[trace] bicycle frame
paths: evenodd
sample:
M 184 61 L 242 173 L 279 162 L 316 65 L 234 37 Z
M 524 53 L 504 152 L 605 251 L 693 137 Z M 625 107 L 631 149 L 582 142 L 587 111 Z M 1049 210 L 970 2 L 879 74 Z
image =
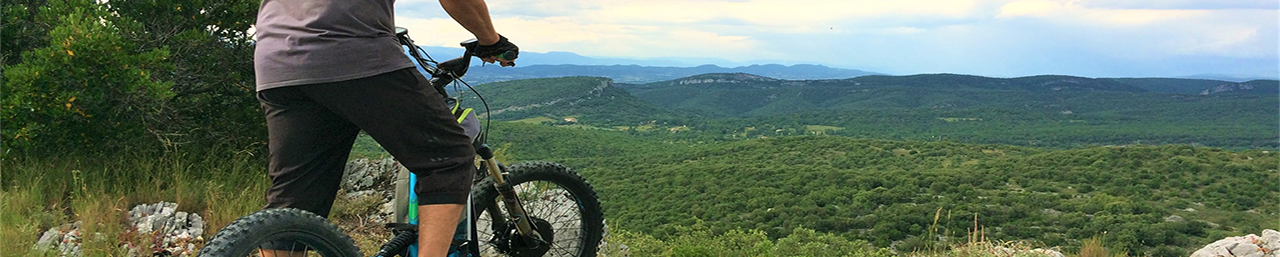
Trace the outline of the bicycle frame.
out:
M 537 233 L 537 229 L 528 217 L 525 209 L 512 185 L 508 184 L 503 166 L 495 160 L 493 151 L 485 142 L 487 133 L 477 133 L 472 140 L 479 160 L 477 170 L 482 171 L 476 181 L 481 181 L 486 176 L 493 179 L 493 185 L 500 195 L 500 201 L 508 213 L 504 214 L 496 204 L 487 205 L 493 209 L 488 212 L 493 222 L 506 221 L 515 224 L 516 232 L 525 245 L 533 245 L 549 244 Z M 469 118 L 476 118 L 468 109 L 459 108 L 456 98 L 450 98 L 444 87 L 452 83 L 466 73 L 474 48 L 478 45 L 474 39 L 460 43 L 466 49 L 463 56 L 438 64 L 423 52 L 409 37 L 406 29 L 397 28 L 397 37 L 401 44 L 408 48 L 409 55 L 432 77 L 428 79 L 433 87 L 453 103 L 455 116 L 460 116 L 458 122 L 463 123 Z M 408 178 L 405 184 L 397 183 L 396 221 L 387 225 L 396 235 L 373 256 L 388 256 L 405 253 L 416 257 L 417 223 L 417 195 L 409 191 L 416 186 L 417 176 L 401 166 L 400 174 Z M 459 226 L 458 233 L 467 235 L 461 240 L 456 237 L 449 256 L 467 256 L 467 253 L 478 253 L 478 241 L 475 228 L 476 222 L 473 218 L 486 210 L 475 210 L 469 196 L 466 208 L 469 212 L 464 214 L 463 221 Z M 408 197 L 402 205 L 398 199 L 402 194 Z M 474 186 L 484 186 L 477 182 Z M 428 63 L 436 63 L 434 67 Z

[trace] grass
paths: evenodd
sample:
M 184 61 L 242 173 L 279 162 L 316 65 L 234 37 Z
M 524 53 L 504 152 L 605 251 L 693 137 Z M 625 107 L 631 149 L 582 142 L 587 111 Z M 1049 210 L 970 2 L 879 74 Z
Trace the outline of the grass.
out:
M 45 202 L 44 190 L 23 190 L 21 191 L 4 191 L 0 196 L 0 232 L 0 249 L 4 249 L 0 254 L 4 256 L 15 256 L 22 255 L 15 252 L 24 249 L 29 249 L 35 240 L 23 240 L 33 234 L 42 232 L 52 227 L 60 225 L 66 220 L 62 213 L 42 211 L 48 206 L 61 204 Z M 43 255 L 36 251 L 31 251 L 26 254 L 38 256 Z M 6 171 L 13 168 L 6 165 Z M 12 175 L 6 174 L 6 178 Z
M 927 242 L 921 247 L 911 249 L 905 256 L 920 257 L 1050 257 L 1050 249 L 1071 257 L 1128 257 L 1124 250 L 1108 249 L 1100 237 L 1094 237 L 1083 241 L 1083 245 L 1077 254 L 1071 254 L 1061 251 L 1058 246 L 1048 247 L 1028 241 L 1013 241 L 1003 242 L 990 240 L 986 237 L 987 229 L 979 223 L 978 215 L 973 217 L 973 227 L 966 230 L 963 242 L 952 242 L 941 238 L 955 238 L 946 231 L 940 232 L 938 223 L 945 217 L 949 222 L 952 218 L 949 210 L 944 215 L 943 208 L 938 208 L 933 215 L 933 224 L 926 229 L 927 238 L 939 238 L 936 242 Z M 947 234 L 946 237 L 937 237 L 941 234 Z
M 81 221 L 82 247 L 85 256 L 120 256 L 126 254 L 118 245 L 121 241 L 148 242 L 150 237 L 129 233 L 124 226 L 129 209 L 138 204 L 166 201 L 178 203 L 178 210 L 198 214 L 207 221 L 204 237 L 209 238 L 217 229 L 246 214 L 259 209 L 264 205 L 263 194 L 269 183 L 265 175 L 266 161 L 259 156 L 235 155 L 215 156 L 171 153 L 152 156 L 123 154 L 95 156 L 5 156 L 3 163 L 4 171 L 0 181 L 0 246 L 0 256 L 39 256 L 51 253 L 33 247 L 41 234 L 50 228 Z M 140 247 L 141 255 L 151 255 L 149 247 Z

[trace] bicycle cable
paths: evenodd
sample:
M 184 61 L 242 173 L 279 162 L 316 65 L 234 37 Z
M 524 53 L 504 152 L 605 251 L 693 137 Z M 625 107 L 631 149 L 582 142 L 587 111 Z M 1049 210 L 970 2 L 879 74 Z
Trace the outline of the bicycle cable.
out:
M 460 91 L 457 85 L 460 83 L 466 86 L 469 90 L 473 92 L 480 101 L 485 109 L 485 123 L 478 138 L 481 144 L 486 144 L 491 125 L 492 115 L 490 115 L 491 110 L 483 96 L 471 85 L 461 78 L 461 76 L 457 76 L 451 72 L 445 75 L 452 77 L 453 82 L 449 82 L 454 86 L 454 92 Z M 425 70 L 429 68 L 433 70 L 438 70 L 439 62 L 435 61 L 422 47 L 412 43 L 411 38 L 408 42 L 400 42 L 413 47 L 408 47 L 411 55 Z M 429 70 L 428 72 L 434 75 L 436 73 Z M 427 65 L 429 63 L 436 66 L 435 67 Z M 425 56 L 424 60 L 419 54 Z

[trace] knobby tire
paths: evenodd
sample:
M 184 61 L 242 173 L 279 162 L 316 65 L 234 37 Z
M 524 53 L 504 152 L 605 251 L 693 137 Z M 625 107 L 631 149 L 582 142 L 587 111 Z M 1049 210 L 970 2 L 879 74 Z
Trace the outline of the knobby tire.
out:
M 509 166 L 506 170 L 508 174 L 507 182 L 515 187 L 520 199 L 529 215 L 552 225 L 554 237 L 551 249 L 543 256 L 566 257 L 583 257 L 596 256 L 599 244 L 604 234 L 603 214 L 597 195 L 588 182 L 575 172 L 559 164 L 548 162 L 529 162 Z M 501 222 L 494 223 L 491 213 L 496 210 L 503 209 L 498 191 L 493 187 L 493 178 L 486 178 L 473 191 L 473 214 L 478 220 L 477 228 L 482 256 L 496 253 L 505 256 L 523 257 L 524 255 L 504 251 L 500 241 L 503 237 L 495 231 L 512 231 Z
M 325 218 L 303 210 L 288 208 L 277 208 L 262 210 L 235 220 L 217 233 L 199 252 L 199 257 L 230 257 L 257 256 L 258 248 L 266 243 L 283 239 L 294 240 L 306 246 L 305 250 L 327 257 L 361 257 L 359 249 L 354 245 L 353 240 Z

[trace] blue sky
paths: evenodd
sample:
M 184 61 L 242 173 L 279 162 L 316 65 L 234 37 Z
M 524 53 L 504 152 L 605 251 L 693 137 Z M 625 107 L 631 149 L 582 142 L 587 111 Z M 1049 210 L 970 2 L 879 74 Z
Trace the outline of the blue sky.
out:
M 1280 78 L 1280 2 L 1273 0 L 805 0 L 732 0 L 710 1 L 688 0 L 487 0 L 497 29 L 526 51 L 541 52 L 561 51 L 596 57 L 647 59 L 671 57 L 724 59 L 712 64 L 735 65 L 756 63 L 817 64 L 895 74 L 956 73 L 1001 77 L 1054 74 L 1100 77 L 1170 77 L 1207 74 Z M 444 13 L 436 0 L 397 0 L 397 25 L 410 28 L 421 45 L 451 46 L 471 36 Z

